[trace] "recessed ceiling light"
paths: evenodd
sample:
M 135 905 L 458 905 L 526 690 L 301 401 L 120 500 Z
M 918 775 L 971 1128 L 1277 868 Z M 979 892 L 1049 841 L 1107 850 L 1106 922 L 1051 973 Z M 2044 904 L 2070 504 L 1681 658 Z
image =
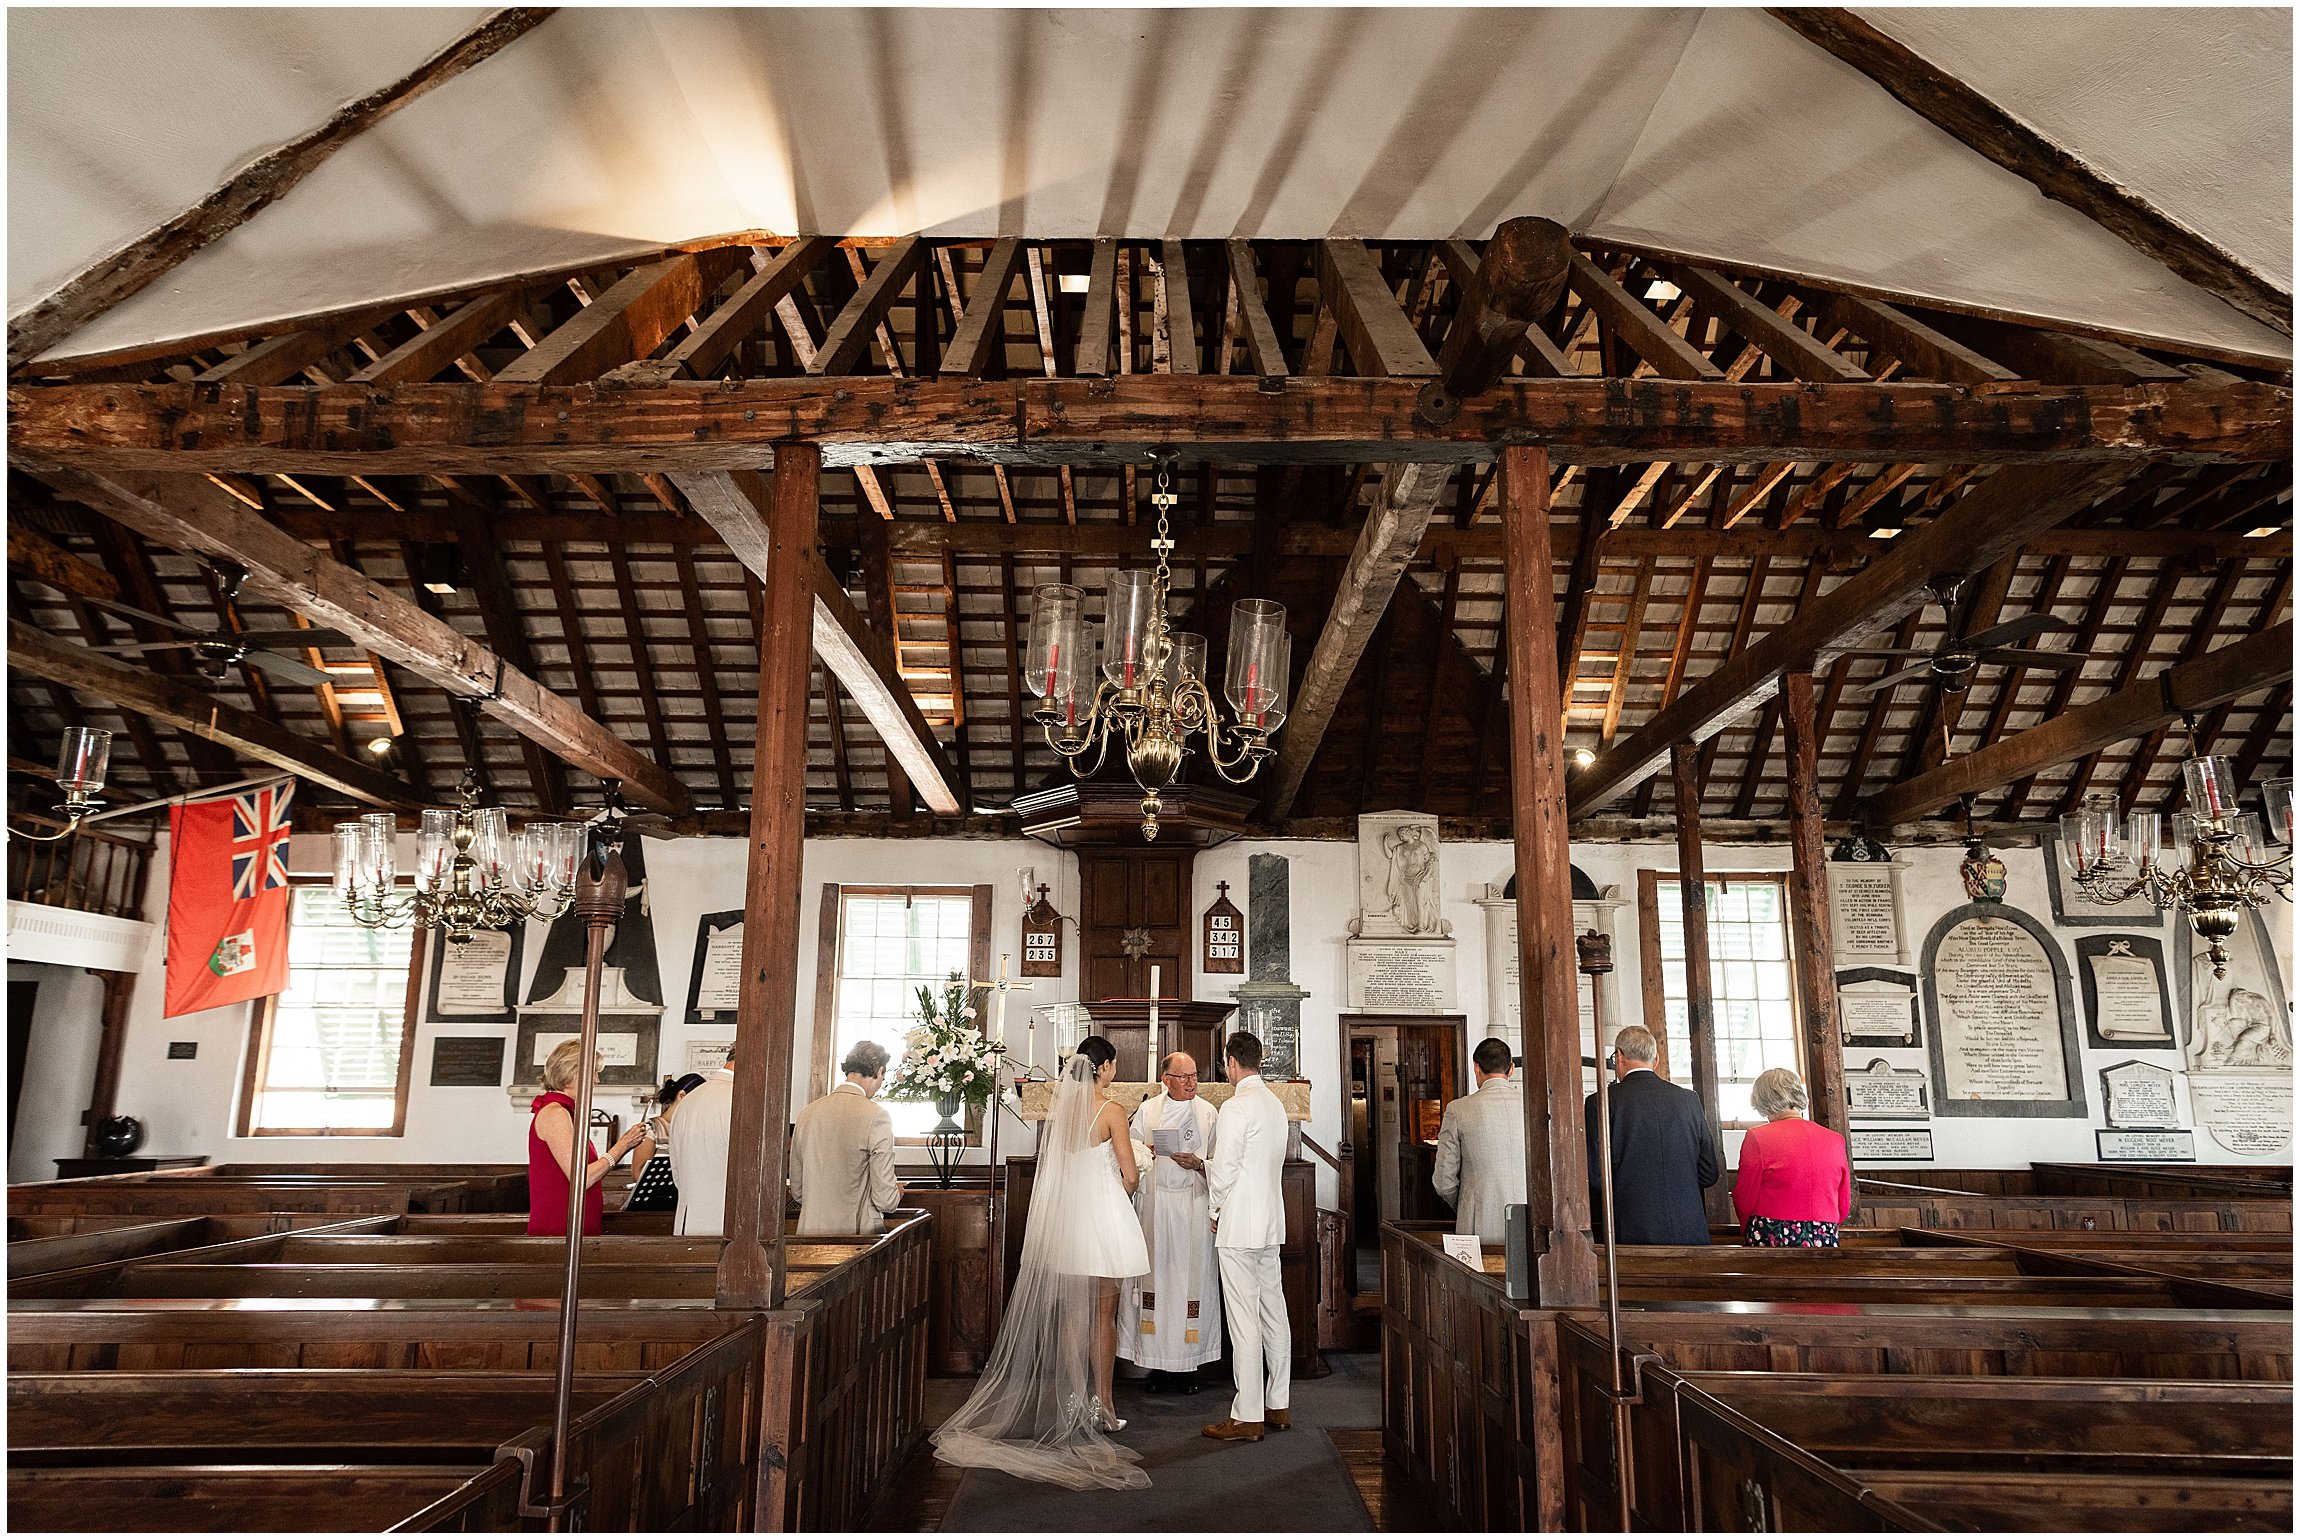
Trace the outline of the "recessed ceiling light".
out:
M 1593 751 L 1585 747 L 1574 751 L 1573 758 L 1575 765 L 1579 768 L 1586 769 L 1593 765 L 1596 757 Z
M 381 757 L 390 753 L 395 740 L 388 734 L 380 734 L 367 741 L 366 748 L 372 756 Z
M 1891 524 L 1883 524 L 1868 530 L 1870 538 L 1878 540 L 1889 540 L 1897 537 L 1904 532 L 1902 526 Z
M 2265 538 L 2281 533 L 2282 525 L 2265 525 L 2249 529 L 2245 533 L 2245 538 Z
M 428 591 L 436 595 L 452 595 L 456 590 L 453 583 L 441 581 L 427 581 L 422 586 Z
M 1089 291 L 1090 283 L 1090 274 L 1061 274 L 1058 279 L 1058 287 L 1061 292 L 1068 294 L 1082 294 Z
M 1648 284 L 1644 296 L 1649 300 L 1664 303 L 1670 302 L 1680 297 L 1681 291 L 1677 286 L 1667 280 L 1657 279 Z

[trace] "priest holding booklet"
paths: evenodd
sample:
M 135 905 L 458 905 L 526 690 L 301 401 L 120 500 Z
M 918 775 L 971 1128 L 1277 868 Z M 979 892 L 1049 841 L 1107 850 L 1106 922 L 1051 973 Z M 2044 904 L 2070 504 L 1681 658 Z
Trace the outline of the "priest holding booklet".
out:
M 1198 1096 L 1198 1068 L 1190 1055 L 1176 1051 L 1162 1061 L 1160 1092 L 1145 1099 L 1132 1120 L 1132 1136 L 1154 1155 L 1135 1197 L 1150 1257 L 1151 1272 L 1126 1284 L 1120 1311 L 1120 1354 L 1150 1372 L 1146 1390 L 1197 1393 L 1199 1367 L 1222 1356 L 1223 1340 L 1219 1277 L 1210 1222 L 1206 1161 L 1213 1151 L 1216 1110 Z

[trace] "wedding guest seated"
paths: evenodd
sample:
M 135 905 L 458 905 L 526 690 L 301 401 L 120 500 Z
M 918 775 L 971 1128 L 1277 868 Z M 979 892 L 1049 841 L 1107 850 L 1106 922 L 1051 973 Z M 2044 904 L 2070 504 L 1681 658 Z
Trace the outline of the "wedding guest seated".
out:
M 581 1046 L 579 1039 L 569 1038 L 548 1055 L 541 1076 L 543 1091 L 531 1104 L 532 1118 L 528 1137 L 530 1209 L 527 1234 L 565 1236 L 574 1166 L 575 1102 L 568 1092 L 580 1070 Z M 586 1138 L 582 1234 L 599 1235 L 603 1222 L 601 1180 L 644 1136 L 644 1126 L 636 1123 L 617 1138 L 603 1157 Z M 591 1072 L 596 1076 L 603 1067 L 603 1058 L 594 1052 Z
M 1805 1086 L 1792 1071 L 1777 1068 L 1764 1071 L 1753 1084 L 1752 1099 L 1755 1110 L 1769 1121 L 1744 1135 L 1732 1200 L 1743 1225 L 1744 1245 L 1778 1247 L 1838 1247 L 1841 1226 L 1851 1210 L 1851 1180 L 1846 1144 L 1842 1136 L 1804 1116 L 1810 1102 Z

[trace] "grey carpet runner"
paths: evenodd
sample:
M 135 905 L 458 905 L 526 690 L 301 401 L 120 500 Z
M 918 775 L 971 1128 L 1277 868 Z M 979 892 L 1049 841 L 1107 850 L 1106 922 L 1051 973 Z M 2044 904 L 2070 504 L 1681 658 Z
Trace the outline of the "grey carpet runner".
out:
M 1378 1355 L 1330 1354 L 1334 1375 L 1293 1384 L 1293 1428 L 1253 1444 L 1222 1444 L 1199 1436 L 1201 1427 L 1226 1417 L 1233 1387 L 1210 1373 L 1200 1396 L 1154 1395 L 1120 1382 L 1117 1410 L 1129 1423 L 1116 1440 L 1141 1453 L 1152 1486 L 1146 1490 L 1076 1492 L 983 1470 L 966 1470 L 941 1527 L 946 1531 L 967 1532 L 1365 1532 L 1373 1527 L 1339 1453 L 1323 1429 L 1379 1427 L 1381 1411 Z

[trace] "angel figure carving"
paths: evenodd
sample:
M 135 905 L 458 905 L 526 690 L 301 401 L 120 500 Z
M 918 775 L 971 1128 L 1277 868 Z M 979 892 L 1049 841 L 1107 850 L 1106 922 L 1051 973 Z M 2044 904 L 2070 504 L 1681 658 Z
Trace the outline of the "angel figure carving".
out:
M 1411 934 L 1431 934 L 1440 930 L 1438 878 L 1438 850 L 1425 824 L 1403 824 L 1383 835 L 1382 845 L 1389 862 L 1387 890 L 1392 915 Z

